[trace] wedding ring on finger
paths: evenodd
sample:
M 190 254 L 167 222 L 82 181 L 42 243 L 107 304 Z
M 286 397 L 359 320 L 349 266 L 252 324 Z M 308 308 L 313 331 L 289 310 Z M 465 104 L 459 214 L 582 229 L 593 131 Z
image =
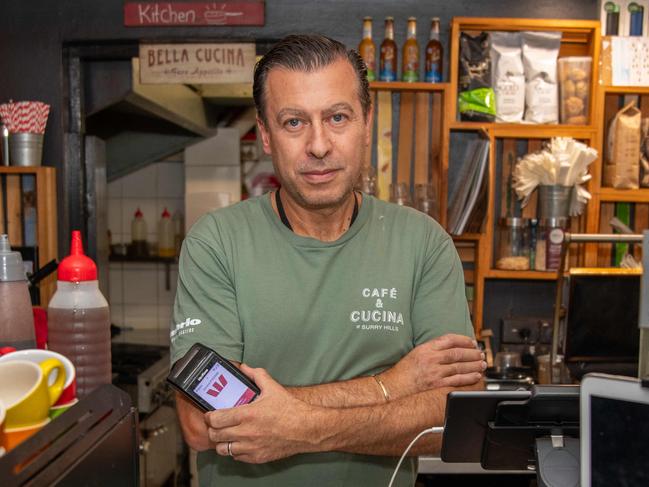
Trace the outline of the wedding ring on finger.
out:
M 234 457 L 233 456 L 232 449 L 231 447 L 232 443 L 233 442 L 229 441 L 227 443 L 227 452 L 228 456 Z

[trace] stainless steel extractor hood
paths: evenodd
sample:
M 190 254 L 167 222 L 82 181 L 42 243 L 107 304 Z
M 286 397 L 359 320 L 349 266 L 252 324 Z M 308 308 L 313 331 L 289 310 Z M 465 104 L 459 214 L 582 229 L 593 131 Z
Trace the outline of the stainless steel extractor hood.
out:
M 158 85 L 144 85 L 140 83 L 139 60 L 135 58 L 129 60 L 105 60 L 88 62 L 84 81 L 86 124 L 86 132 L 106 140 L 107 178 L 111 181 L 184 149 L 187 145 L 215 133 L 224 112 L 237 112 L 237 107 L 220 108 L 206 101 L 195 88 L 180 84 Z

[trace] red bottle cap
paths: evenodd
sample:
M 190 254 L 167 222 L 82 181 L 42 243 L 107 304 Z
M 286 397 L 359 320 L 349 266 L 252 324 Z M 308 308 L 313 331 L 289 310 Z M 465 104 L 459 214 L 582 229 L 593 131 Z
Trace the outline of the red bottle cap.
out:
M 135 218 L 141 218 L 143 217 L 143 213 L 141 211 L 139 207 L 138 207 L 135 213 Z
M 76 230 L 72 232 L 72 236 L 70 250 L 70 255 L 64 258 L 59 265 L 58 270 L 58 280 L 63 281 L 76 282 L 97 280 L 97 269 L 94 261 L 84 254 L 81 235 L 80 231 Z
M 162 218 L 170 218 L 171 216 L 166 207 L 165 207 L 163 212 L 162 214 Z

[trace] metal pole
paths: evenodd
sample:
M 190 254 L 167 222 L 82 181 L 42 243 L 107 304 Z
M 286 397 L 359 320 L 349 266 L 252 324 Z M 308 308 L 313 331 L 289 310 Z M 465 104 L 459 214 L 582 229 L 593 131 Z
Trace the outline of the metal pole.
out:
M 566 268 L 566 261 L 568 254 L 568 248 L 571 243 L 643 243 L 643 249 L 649 249 L 649 231 L 645 231 L 644 235 L 640 234 L 577 234 L 565 233 L 561 251 L 560 264 L 558 269 L 557 284 L 553 317 L 553 333 L 550 365 L 551 369 L 551 383 L 560 383 L 561 358 L 559 356 L 559 340 L 563 286 Z M 645 326 L 645 341 L 649 342 L 649 302 L 646 306 L 647 318 L 642 322 L 642 303 L 645 291 L 641 295 L 641 351 L 642 349 L 642 330 Z M 649 279 L 649 273 L 643 273 L 643 287 L 648 294 L 647 299 L 649 299 L 649 281 L 645 284 L 645 279 Z M 649 269 L 649 252 L 643 252 L 643 268 Z M 644 354 L 645 360 L 649 359 L 649 343 L 647 343 L 647 350 Z M 649 369 L 645 374 L 649 376 Z M 644 364 L 648 369 L 649 364 Z M 641 353 L 641 360 L 644 358 Z
M 641 280 L 639 319 L 640 336 L 639 353 L 639 361 L 638 374 L 641 379 L 645 378 L 649 376 L 649 272 L 645 272 L 644 270 L 649 268 L 649 230 L 644 230 L 643 235 L 644 236 L 643 245 L 643 272 Z

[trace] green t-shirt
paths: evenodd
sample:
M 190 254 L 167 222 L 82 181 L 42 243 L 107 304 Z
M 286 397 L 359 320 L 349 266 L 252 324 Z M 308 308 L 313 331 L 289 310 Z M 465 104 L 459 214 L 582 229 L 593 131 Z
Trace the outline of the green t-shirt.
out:
M 313 385 L 371 375 L 392 366 L 415 346 L 449 332 L 473 336 L 465 295 L 462 267 L 451 239 L 436 222 L 423 213 L 364 196 L 356 221 L 337 241 L 330 242 L 299 236 L 284 226 L 272 208 L 268 194 L 205 215 L 192 227 L 183 244 L 171 336 L 172 364 L 198 341 L 229 359 L 267 369 L 273 378 L 285 386 Z M 320 486 L 366 486 L 387 485 L 398 458 L 332 452 L 300 455 L 261 465 L 244 464 L 208 451 L 199 453 L 200 485 L 229 486 L 303 486 L 313 482 Z M 398 486 L 414 485 L 416 466 L 412 458 L 401 466 Z

